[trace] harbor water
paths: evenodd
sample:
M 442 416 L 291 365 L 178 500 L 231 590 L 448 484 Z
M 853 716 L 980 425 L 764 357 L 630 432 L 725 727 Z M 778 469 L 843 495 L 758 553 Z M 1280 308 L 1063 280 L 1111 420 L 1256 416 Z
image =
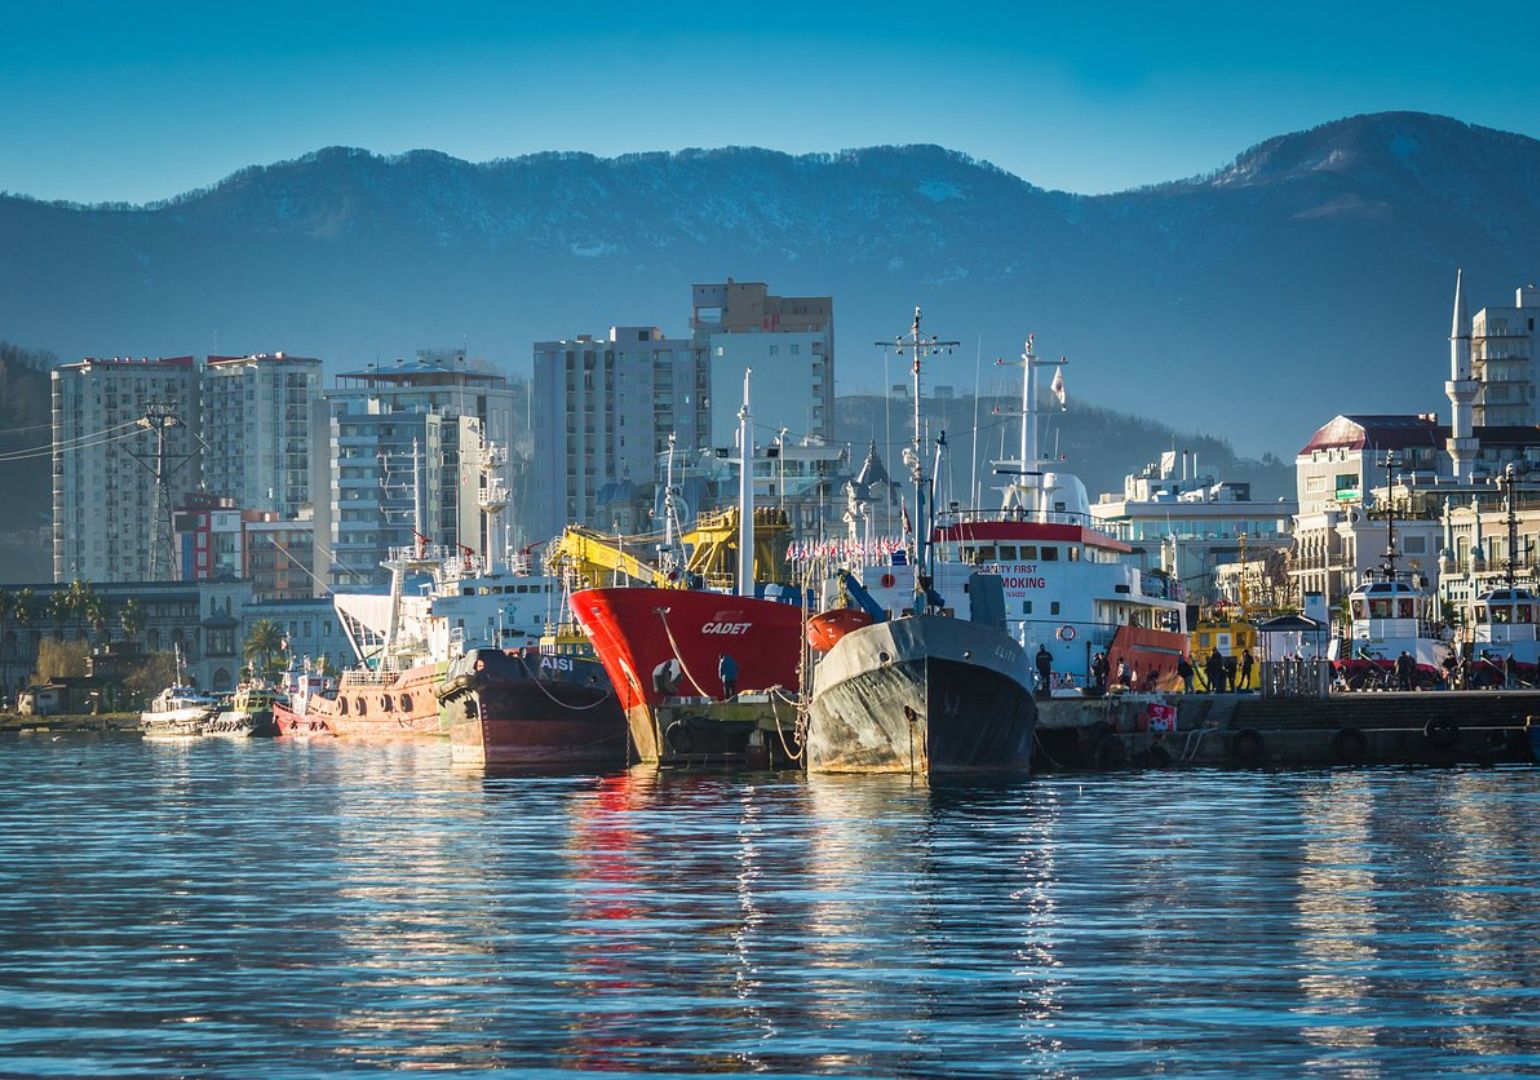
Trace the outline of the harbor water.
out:
M 298 1076 L 405 1069 L 610 1072 L 1020 1076 L 1112 1073 L 1393 1075 L 1540 1072 L 1540 772 L 1530 768 L 1151 773 L 924 786 L 905 779 L 635 771 L 603 775 L 493 777 L 451 769 L 447 745 L 140 740 L 39 735 L 0 740 L 0 1075 Z

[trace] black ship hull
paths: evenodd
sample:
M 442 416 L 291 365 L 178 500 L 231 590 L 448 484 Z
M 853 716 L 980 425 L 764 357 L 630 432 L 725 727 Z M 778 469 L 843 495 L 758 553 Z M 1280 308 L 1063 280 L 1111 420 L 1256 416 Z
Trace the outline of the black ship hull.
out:
M 629 738 L 625 718 L 602 665 L 590 658 L 560 655 L 505 653 L 497 649 L 473 650 L 452 665 L 440 694 L 441 714 L 450 736 L 452 760 L 455 764 L 490 768 L 617 767 L 627 763 Z
M 820 663 L 810 710 L 807 749 L 809 771 L 833 773 L 927 773 L 1029 772 L 1034 742 L 1036 710 L 1021 648 L 1001 630 L 950 618 L 919 616 L 864 628 L 846 635 Z

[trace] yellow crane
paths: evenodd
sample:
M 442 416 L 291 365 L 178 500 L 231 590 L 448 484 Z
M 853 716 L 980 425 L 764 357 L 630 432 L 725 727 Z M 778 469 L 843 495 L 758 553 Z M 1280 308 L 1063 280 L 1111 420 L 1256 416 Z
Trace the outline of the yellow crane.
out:
M 635 584 L 658 587 L 686 587 L 698 583 L 709 587 L 730 588 L 734 582 L 738 542 L 738 509 L 734 506 L 719 512 L 699 515 L 695 525 L 681 536 L 685 560 L 682 568 L 670 568 L 644 558 L 639 552 L 655 553 L 656 536 L 630 537 L 604 534 L 582 526 L 570 525 L 547 548 L 545 559 L 546 570 L 555 576 L 570 575 L 576 588 L 591 588 L 619 584 Z M 792 530 L 784 509 L 756 508 L 754 514 L 755 580 L 762 582 L 786 580 L 785 551 Z

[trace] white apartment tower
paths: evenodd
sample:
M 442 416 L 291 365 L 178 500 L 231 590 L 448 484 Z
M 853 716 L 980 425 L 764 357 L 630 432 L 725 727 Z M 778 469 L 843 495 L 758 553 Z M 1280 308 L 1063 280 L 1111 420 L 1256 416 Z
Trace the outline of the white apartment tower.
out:
M 534 437 L 540 464 L 533 481 L 535 521 L 531 523 L 531 536 L 543 540 L 573 522 L 606 529 L 611 526 L 606 500 L 616 487 L 654 484 L 660 455 L 667 453 L 671 432 L 680 462 L 693 461 L 710 446 L 709 379 L 705 350 L 689 339 L 669 339 L 658 327 L 615 326 L 601 339 L 588 335 L 534 344 Z
M 608 530 L 618 522 L 644 527 L 636 512 L 656 502 L 648 493 L 660 480 L 661 462 L 673 433 L 676 470 L 700 465 L 702 452 L 734 454 L 745 369 L 754 369 L 754 416 L 757 443 L 827 445 L 833 443 L 834 374 L 832 298 L 826 297 L 782 297 L 770 295 L 765 283 L 729 281 L 692 286 L 691 337 L 671 338 L 655 326 L 614 326 L 603 336 L 586 335 L 534 343 L 533 427 L 540 467 L 533 479 L 535 515 L 529 534 L 542 540 L 574 522 Z
M 123 582 L 152 580 L 151 555 L 155 536 L 157 431 L 140 422 L 154 413 L 164 418 L 166 491 L 160 506 L 169 517 L 170 509 L 201 484 L 199 375 L 193 356 L 157 359 L 91 358 L 56 368 L 52 374 L 53 478 L 53 574 L 55 581 Z M 173 577 L 169 546 L 158 577 Z
M 241 510 L 275 511 L 287 520 L 295 518 L 302 507 L 311 504 L 310 469 L 312 404 L 321 386 L 321 360 L 281 353 L 208 357 L 202 380 L 202 412 L 204 437 L 208 444 L 203 463 L 204 488 L 217 495 L 230 496 Z
M 782 297 L 769 294 L 766 283 L 728 280 L 721 284 L 693 284 L 691 328 L 697 347 L 705 349 L 709 359 L 711 387 L 711 440 L 713 447 L 731 447 L 736 431 L 740 389 L 746 369 L 754 369 L 755 426 L 774 434 L 784 427 L 792 439 L 827 444 L 834 441 L 834 353 L 833 302 L 831 297 Z
M 1466 325 L 1472 375 L 1480 389 L 1474 403 L 1474 424 L 1478 427 L 1502 427 L 1531 426 L 1536 423 L 1534 356 L 1536 318 L 1540 313 L 1540 288 L 1532 284 L 1516 288 L 1514 305 L 1510 307 L 1484 307 Z
M 462 349 L 421 350 L 414 361 L 400 359 L 338 376 L 336 387 L 327 391 L 312 420 L 312 461 L 317 575 L 338 586 L 379 578 L 379 565 L 391 547 L 411 544 L 416 509 L 421 514 L 422 534 L 433 543 L 482 550 L 485 534 L 476 497 L 482 478 L 480 467 L 483 438 L 508 448 L 514 436 L 513 392 L 504 376 L 468 361 Z M 411 477 L 415 441 L 418 477 L 415 500 Z

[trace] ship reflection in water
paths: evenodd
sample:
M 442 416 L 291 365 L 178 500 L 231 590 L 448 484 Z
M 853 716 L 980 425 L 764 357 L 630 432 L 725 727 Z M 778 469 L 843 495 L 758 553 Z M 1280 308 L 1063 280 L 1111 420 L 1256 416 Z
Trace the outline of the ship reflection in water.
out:
M 336 748 L 330 744 L 74 742 L 18 739 L 5 743 L 0 799 L 0 1072 L 291 1075 L 387 1068 L 866 1074 L 1324 1071 L 1353 1073 L 1524 1072 L 1540 1063 L 1534 972 L 1540 969 L 1540 910 L 1531 887 L 1540 781 L 1531 771 L 1179 774 L 916 785 L 903 778 L 702 775 L 652 770 L 495 778 L 450 770 L 444 744 Z

